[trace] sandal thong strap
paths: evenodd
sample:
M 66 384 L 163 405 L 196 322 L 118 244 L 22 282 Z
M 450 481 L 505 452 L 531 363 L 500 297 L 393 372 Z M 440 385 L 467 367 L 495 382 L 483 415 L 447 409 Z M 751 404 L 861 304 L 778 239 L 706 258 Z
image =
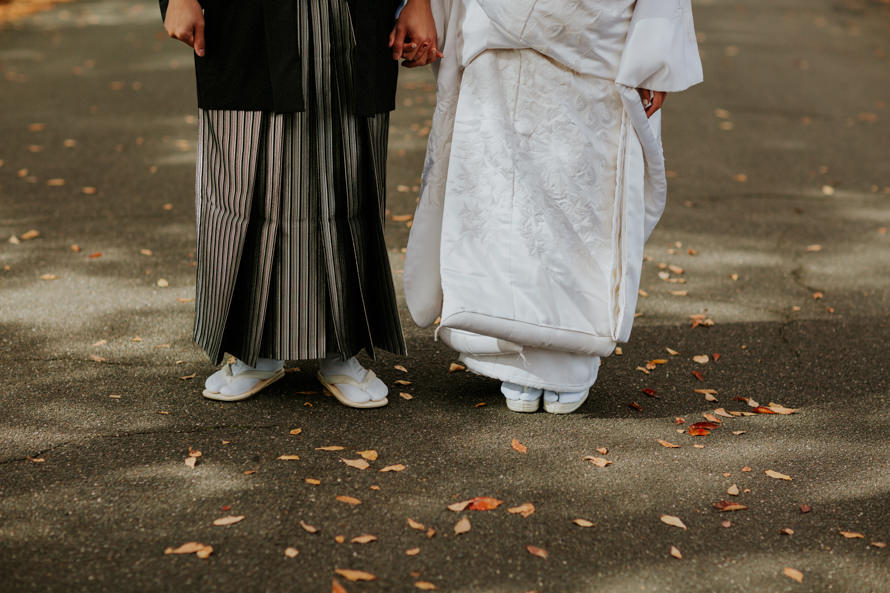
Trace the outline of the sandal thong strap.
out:
M 331 384 L 344 384 L 356 386 L 363 391 L 367 391 L 368 388 L 373 380 L 376 379 L 376 375 L 373 371 L 368 370 L 363 381 L 359 382 L 349 375 L 323 375 L 326 381 Z
M 243 378 L 254 378 L 262 380 L 274 378 L 281 370 L 272 370 L 266 371 L 255 369 L 243 371 L 234 375 L 231 370 L 231 365 L 225 365 L 224 370 L 229 382 Z

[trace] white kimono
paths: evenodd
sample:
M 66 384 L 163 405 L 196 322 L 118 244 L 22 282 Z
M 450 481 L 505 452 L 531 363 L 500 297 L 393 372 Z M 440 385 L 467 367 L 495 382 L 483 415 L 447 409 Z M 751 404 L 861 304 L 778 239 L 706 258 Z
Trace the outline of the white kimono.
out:
M 408 307 L 417 325 L 427 326 L 441 318 L 438 336 L 457 351 L 471 370 L 506 381 L 557 391 L 583 391 L 595 382 L 600 357 L 610 355 L 617 343 L 628 339 L 633 321 L 645 242 L 663 212 L 666 186 L 660 135 L 660 113 L 647 120 L 636 88 L 675 92 L 702 81 L 690 0 L 432 0 L 443 58 L 437 70 L 437 98 L 419 202 L 409 240 L 404 278 Z

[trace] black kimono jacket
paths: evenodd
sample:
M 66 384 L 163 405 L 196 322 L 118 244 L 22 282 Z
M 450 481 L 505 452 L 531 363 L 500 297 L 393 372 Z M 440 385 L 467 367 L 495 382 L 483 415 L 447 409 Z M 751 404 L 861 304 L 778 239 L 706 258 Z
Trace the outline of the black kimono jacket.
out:
M 200 0 L 205 12 L 206 57 L 195 57 L 197 84 L 198 106 L 205 109 L 259 110 L 285 113 L 305 110 L 302 83 L 301 59 L 297 45 L 295 5 L 302 0 Z M 392 57 L 387 44 L 400 0 L 348 0 L 356 39 L 356 88 L 363 91 L 357 95 L 359 114 L 368 115 L 394 110 L 398 64 Z M 168 0 L 160 0 L 162 18 L 166 13 Z

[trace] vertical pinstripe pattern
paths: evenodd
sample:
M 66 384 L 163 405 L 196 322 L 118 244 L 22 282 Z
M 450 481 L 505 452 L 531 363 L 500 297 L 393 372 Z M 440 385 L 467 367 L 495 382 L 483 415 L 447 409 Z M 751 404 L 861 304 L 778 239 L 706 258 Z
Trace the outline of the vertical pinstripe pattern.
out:
M 405 349 L 383 234 L 388 113 L 366 118 L 355 115 L 352 52 L 354 43 L 346 0 L 309 0 L 298 5 L 298 37 L 302 50 L 306 112 L 289 114 L 243 111 L 203 110 L 200 116 L 197 184 L 198 256 L 195 339 L 216 363 L 226 351 L 253 365 L 258 356 L 289 360 L 321 358 L 331 352 L 350 357 L 365 348 L 371 355 L 376 346 L 402 355 Z

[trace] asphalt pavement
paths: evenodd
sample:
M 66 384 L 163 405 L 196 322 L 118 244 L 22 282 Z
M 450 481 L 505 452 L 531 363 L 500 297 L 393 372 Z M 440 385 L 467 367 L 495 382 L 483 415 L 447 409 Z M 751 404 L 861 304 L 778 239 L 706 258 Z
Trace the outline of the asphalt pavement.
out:
M 402 312 L 410 353 L 403 359 L 381 353 L 370 365 L 391 386 L 391 404 L 380 410 L 348 410 L 320 390 L 312 362 L 293 362 L 285 379 L 245 403 L 221 404 L 200 397 L 201 383 L 214 370 L 193 342 L 195 98 L 190 50 L 164 37 L 155 3 L 139 1 L 80 0 L 0 26 L 0 576 L 3 593 L 158 591 L 263 592 L 331 590 L 334 579 L 348 592 L 451 591 L 465 593 L 784 592 L 890 593 L 890 290 L 890 6 L 878 0 L 695 0 L 695 16 L 707 82 L 666 102 L 664 136 L 670 188 L 666 214 L 647 246 L 637 324 L 621 355 L 606 359 L 587 403 L 573 415 L 515 414 L 505 409 L 496 382 L 451 368 L 456 356 Z M 429 70 L 404 71 L 391 133 L 387 240 L 398 291 L 405 247 L 435 98 Z M 502 501 L 493 511 L 447 508 L 477 496 Z M 705 413 L 721 422 L 709 435 L 688 434 Z M 757 413 L 754 404 L 781 404 L 794 414 Z M 166 554 L 191 541 L 198 554 Z M 720 511 L 720 500 L 746 508 Z

